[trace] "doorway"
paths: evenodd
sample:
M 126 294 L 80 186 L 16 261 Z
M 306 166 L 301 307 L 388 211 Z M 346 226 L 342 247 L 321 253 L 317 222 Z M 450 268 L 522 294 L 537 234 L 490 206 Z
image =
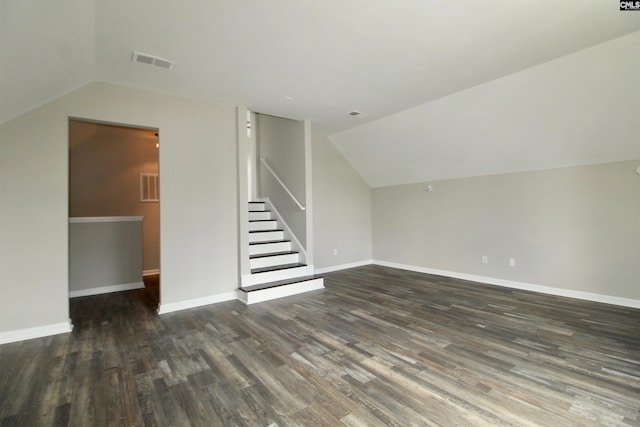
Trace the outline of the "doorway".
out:
M 154 128 L 98 122 L 84 119 L 69 119 L 69 295 L 71 299 L 83 297 L 137 289 L 149 293 L 144 297 L 155 311 L 159 303 L 160 248 L 159 193 L 159 130 Z

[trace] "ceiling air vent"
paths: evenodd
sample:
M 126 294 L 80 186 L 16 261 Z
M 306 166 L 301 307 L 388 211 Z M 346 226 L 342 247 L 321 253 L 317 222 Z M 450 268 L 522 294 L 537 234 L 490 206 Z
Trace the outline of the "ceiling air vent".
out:
M 154 66 L 165 69 L 172 69 L 175 63 L 175 62 L 166 59 L 143 53 L 133 51 L 132 61 L 136 63 L 140 63 Z

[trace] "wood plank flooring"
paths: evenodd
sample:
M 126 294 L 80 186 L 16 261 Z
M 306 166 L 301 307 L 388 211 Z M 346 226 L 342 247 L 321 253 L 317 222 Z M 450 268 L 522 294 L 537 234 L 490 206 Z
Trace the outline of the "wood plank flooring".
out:
M 498 425 L 537 426 L 640 426 L 640 310 L 554 297 L 377 266 L 367 266 L 325 275 L 325 290 L 249 306 L 234 301 L 160 316 L 155 315 L 158 288 L 72 299 L 73 333 L 0 346 L 0 426 L 386 426 L 475 426 Z

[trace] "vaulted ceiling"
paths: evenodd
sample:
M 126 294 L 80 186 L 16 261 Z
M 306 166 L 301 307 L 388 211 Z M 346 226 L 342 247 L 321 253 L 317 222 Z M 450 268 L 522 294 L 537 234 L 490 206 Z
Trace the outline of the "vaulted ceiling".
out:
M 369 184 L 373 186 L 504 171 L 495 162 L 478 168 L 481 157 L 467 159 L 464 154 L 504 148 L 490 144 L 479 149 L 474 126 L 461 131 L 464 121 L 442 119 L 458 111 L 469 115 L 486 110 L 487 105 L 470 106 L 479 100 L 492 99 L 491 94 L 467 93 L 557 61 L 563 73 L 572 68 L 561 61 L 568 55 L 580 55 L 580 51 L 640 31 L 640 12 L 622 12 L 614 0 L 410 0 L 402 1 L 380 0 L 153 0 L 58 0 L 0 0 L 0 123 L 89 82 L 98 80 L 217 103 L 247 106 L 254 111 L 296 119 L 310 119 L 314 130 L 329 135 Z M 523 143 L 508 125 L 497 138 L 501 140 L 513 137 L 518 150 L 511 149 L 505 161 L 521 159 L 539 134 L 529 135 Z M 176 61 L 171 71 L 131 62 L 133 50 Z M 506 169 L 519 170 L 534 167 L 555 167 L 569 162 L 537 158 L 534 164 L 518 164 Z M 524 82 L 551 82 L 544 68 Z M 511 101 L 517 106 L 545 88 L 538 88 Z M 496 89 L 500 95 L 518 87 L 517 83 L 504 83 Z M 488 106 L 494 115 L 511 113 L 507 106 Z M 562 107 L 571 108 L 570 93 L 561 93 Z M 445 173 L 456 160 L 463 170 Z M 627 86 L 637 91 L 638 73 Z M 394 164 L 413 157 L 410 167 Z M 365 113 L 357 118 L 348 114 L 353 109 Z M 454 131 L 452 136 L 443 130 L 442 121 Z M 484 138 L 496 138 L 491 132 L 479 133 Z M 526 117 L 517 117 L 511 123 L 526 122 Z M 393 152 L 404 154 L 385 162 Z M 628 55 L 638 55 L 637 44 Z

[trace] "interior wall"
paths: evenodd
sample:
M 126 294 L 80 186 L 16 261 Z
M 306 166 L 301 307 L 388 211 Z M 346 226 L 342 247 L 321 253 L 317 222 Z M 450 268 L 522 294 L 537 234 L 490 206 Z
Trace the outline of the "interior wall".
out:
M 130 128 L 87 122 L 71 121 L 69 130 L 70 146 L 69 168 L 70 172 L 70 207 L 69 216 L 74 217 L 119 216 L 145 216 L 142 223 L 143 271 L 160 269 L 159 202 L 140 202 L 140 194 L 139 173 L 158 173 L 158 138 L 155 130 Z
M 314 133 L 312 137 L 314 220 L 314 263 L 316 268 L 322 268 L 369 261 L 372 257 L 371 220 L 371 189 L 325 135 Z
M 640 160 L 586 166 L 438 181 L 431 182 L 433 192 L 423 191 L 426 183 L 385 187 L 373 189 L 372 204 L 373 228 L 373 255 L 375 260 L 538 285 L 636 300 L 640 300 L 640 268 L 637 245 L 640 240 L 640 176 L 634 171 L 640 164 Z M 509 258 L 515 259 L 515 267 L 509 265 Z M 488 264 L 482 262 L 483 254 L 488 257 Z
M 160 218 L 162 271 L 161 308 L 207 297 L 234 298 L 238 284 L 235 108 L 95 82 L 69 93 L 0 126 L 0 268 L 0 332 L 66 323 L 68 318 L 68 123 L 70 116 L 112 123 L 135 124 L 160 129 L 162 140 L 159 155 L 162 174 Z
M 305 145 L 304 122 L 261 114 L 255 114 L 256 135 L 258 156 L 266 159 L 269 165 L 301 204 L 305 206 L 307 198 L 306 192 Z M 306 248 L 306 212 L 300 209 L 268 170 L 259 162 L 259 198 L 268 197 L 302 245 Z

